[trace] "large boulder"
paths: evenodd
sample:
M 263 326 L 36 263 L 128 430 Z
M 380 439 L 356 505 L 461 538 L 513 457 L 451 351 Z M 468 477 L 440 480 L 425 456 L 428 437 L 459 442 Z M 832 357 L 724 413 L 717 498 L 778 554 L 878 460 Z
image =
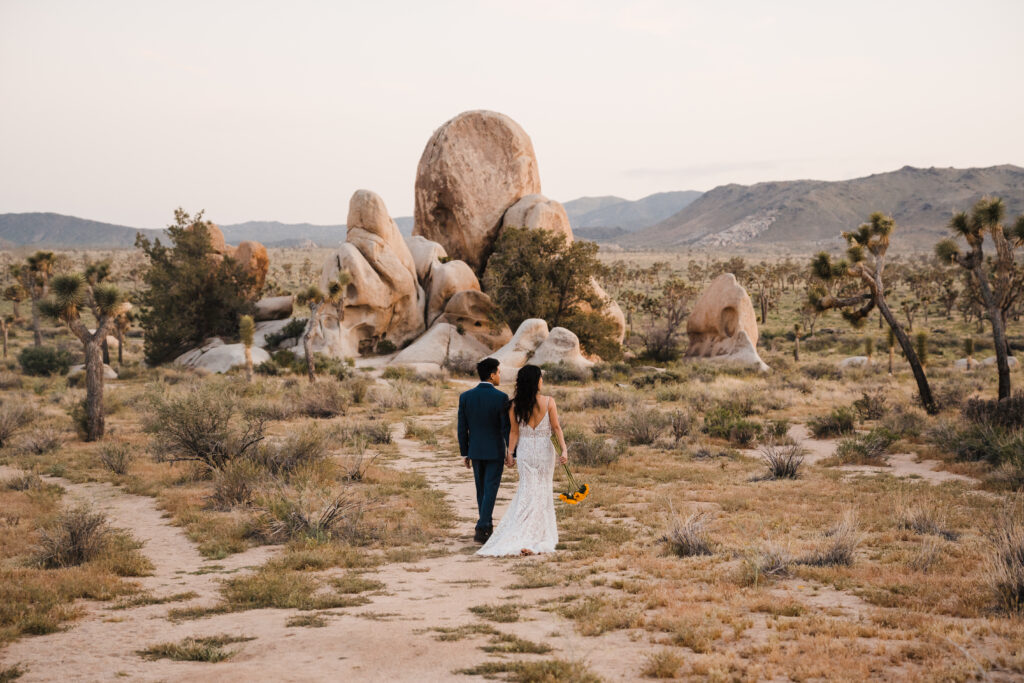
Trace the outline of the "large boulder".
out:
M 269 267 L 269 258 L 266 248 L 261 243 L 254 241 L 243 241 L 235 248 L 227 247 L 228 255 L 234 258 L 253 278 L 254 282 L 250 293 L 253 297 L 258 295 L 263 289 Z
M 374 347 L 384 338 L 399 346 L 415 338 L 424 330 L 424 293 L 417 277 L 417 269 L 412 254 L 387 211 L 382 198 L 368 190 L 357 190 L 351 198 L 348 217 L 346 242 L 322 266 L 320 286 L 325 292 L 341 271 L 348 271 L 350 278 L 340 303 L 324 313 L 313 329 L 313 349 L 338 357 L 355 356 Z
M 292 322 L 291 318 L 279 320 L 272 320 L 257 322 L 254 327 L 253 347 L 267 348 L 269 345 L 266 338 L 271 335 L 279 333 Z M 286 344 L 283 346 L 289 346 L 294 345 L 295 339 L 291 339 L 292 344 Z
M 508 208 L 502 220 L 502 228 L 511 227 L 548 230 L 564 235 L 568 244 L 574 240 L 570 222 L 564 207 L 558 202 L 538 193 L 525 196 Z
M 844 359 L 839 362 L 837 366 L 841 369 L 858 368 L 870 366 L 870 358 L 866 356 L 852 356 Z
M 447 303 L 455 294 L 466 291 L 480 291 L 480 286 L 476 276 L 472 270 L 464 261 L 457 260 L 436 264 L 431 270 L 427 299 L 426 324 L 431 325 L 444 311 Z
M 585 358 L 581 352 L 579 338 L 567 328 L 557 327 L 552 329 L 546 338 L 536 349 L 530 358 L 529 363 L 536 365 L 563 365 L 577 370 L 586 369 L 594 365 L 592 361 Z
M 452 258 L 462 260 L 472 267 L 478 276 L 482 274 L 507 209 L 524 196 L 541 192 L 538 165 L 530 138 L 520 126 L 507 116 L 495 112 L 478 110 L 465 112 L 448 121 L 435 131 L 426 145 L 418 165 L 415 186 L 414 234 L 441 243 Z
M 509 379 L 524 365 L 530 362 L 530 358 L 549 335 L 547 323 L 541 319 L 528 319 L 523 321 L 511 339 L 502 347 L 488 356 L 500 361 L 502 373 Z
M 433 267 L 441 264 L 443 260 L 447 259 L 447 253 L 443 246 L 420 235 L 413 235 L 407 240 L 407 244 L 414 261 L 417 277 L 425 289 Z
M 245 348 L 243 344 L 226 344 L 219 338 L 213 338 L 201 347 L 186 352 L 175 359 L 174 363 L 183 366 L 203 370 L 214 373 L 225 373 L 233 367 L 245 365 Z M 254 346 L 250 349 L 254 367 L 261 364 L 270 359 L 268 352 L 261 348 Z
M 280 320 L 288 318 L 292 315 L 294 298 L 290 295 L 285 296 L 265 297 L 259 300 L 255 304 L 254 321 L 271 321 Z
M 724 273 L 716 278 L 698 299 L 687 321 L 687 332 L 689 340 L 686 356 L 692 358 L 711 358 L 734 361 L 766 370 L 768 366 L 762 361 L 756 351 L 758 332 L 755 313 L 749 296 L 732 273 Z
M 477 289 L 468 289 L 456 293 L 449 299 L 439 320 L 456 326 L 491 350 L 499 349 L 511 339 L 512 333 L 507 324 L 495 324 L 494 305 L 489 296 Z
M 455 326 L 444 322 L 438 322 L 409 346 L 402 350 L 391 360 L 390 364 L 411 367 L 421 372 L 438 372 L 450 361 L 476 362 L 487 354 L 491 350 L 467 334 L 460 334 Z
M 103 364 L 103 378 L 107 380 L 114 380 L 118 379 L 118 375 L 116 371 L 107 364 Z M 85 364 L 77 364 L 69 367 L 67 376 L 69 379 L 85 372 Z

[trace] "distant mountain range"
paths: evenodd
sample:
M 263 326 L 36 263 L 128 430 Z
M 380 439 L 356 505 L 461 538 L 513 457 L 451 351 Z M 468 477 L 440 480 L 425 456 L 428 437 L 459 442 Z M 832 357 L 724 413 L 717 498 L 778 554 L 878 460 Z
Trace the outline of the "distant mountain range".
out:
M 841 245 L 840 232 L 855 228 L 877 210 L 893 215 L 899 227 L 899 239 L 911 247 L 928 247 L 944 233 L 952 212 L 967 209 L 984 194 L 1003 198 L 1010 218 L 1024 212 L 1024 167 L 1004 165 L 969 169 L 904 167 L 898 170 L 845 181 L 796 180 L 760 183 L 748 186 L 733 184 L 719 186 L 705 193 L 693 191 L 661 192 L 634 201 L 615 196 L 581 197 L 564 204 L 576 237 L 602 242 L 613 242 L 628 248 L 662 249 L 684 247 L 714 248 L 776 244 L 794 248 L 815 248 Z M 137 232 L 157 237 L 161 231 L 140 229 L 51 213 L 0 214 L 0 247 L 131 247 Z M 220 226 L 229 244 L 254 239 L 270 247 L 334 246 L 345 239 L 345 225 L 289 224 L 265 220 Z M 396 222 L 403 235 L 412 235 L 413 217 L 396 217 Z
M 617 243 L 628 248 L 722 247 L 740 245 L 786 244 L 792 247 L 822 247 L 842 244 L 840 232 L 857 228 L 876 210 L 893 216 L 899 229 L 897 239 L 912 247 L 930 247 L 939 237 L 948 233 L 947 224 L 953 212 L 968 209 L 981 196 L 992 195 L 1003 198 L 1010 220 L 1024 211 L 1024 169 L 1010 164 L 992 167 L 963 169 L 904 167 L 898 170 L 850 180 L 832 182 L 808 180 L 760 183 L 748 186 L 733 184 L 717 187 L 707 192 L 677 213 L 648 228 L 614 238 Z

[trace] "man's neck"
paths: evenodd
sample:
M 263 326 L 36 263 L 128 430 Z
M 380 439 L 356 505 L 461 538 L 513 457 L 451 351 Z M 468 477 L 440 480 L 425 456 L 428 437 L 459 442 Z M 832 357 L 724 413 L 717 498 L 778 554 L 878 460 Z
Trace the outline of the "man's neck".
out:
M 494 383 L 489 380 L 482 380 L 481 379 L 480 384 L 487 384 L 493 386 L 495 386 Z

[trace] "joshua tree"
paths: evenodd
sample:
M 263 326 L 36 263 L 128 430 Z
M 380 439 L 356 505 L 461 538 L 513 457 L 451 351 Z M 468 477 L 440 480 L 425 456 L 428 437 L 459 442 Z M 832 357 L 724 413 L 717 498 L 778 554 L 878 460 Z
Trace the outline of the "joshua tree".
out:
M 3 289 L 3 296 L 4 299 L 12 302 L 12 312 L 14 320 L 17 321 L 21 319 L 19 308 L 19 304 L 27 298 L 27 292 L 21 283 L 17 281 Z M 18 279 L 18 271 L 21 267 L 16 265 L 11 267 L 11 272 L 14 277 Z
M 339 271 L 336 280 L 330 283 L 326 293 L 315 286 L 311 286 L 304 291 L 297 294 L 296 299 L 299 304 L 308 304 L 310 308 L 310 316 L 302 338 L 309 379 L 310 383 L 315 381 L 315 364 L 312 347 L 312 334 L 322 335 L 322 322 L 321 318 L 326 306 L 338 304 L 343 297 L 345 289 L 351 280 L 350 274 L 346 271 Z
M 32 323 L 35 346 L 41 346 L 42 342 L 39 314 L 39 302 L 46 294 L 49 281 L 52 274 L 56 259 L 53 252 L 39 251 L 27 258 L 26 263 L 14 265 L 11 269 L 11 273 L 17 280 L 22 290 L 27 293 L 31 301 Z
M 795 322 L 794 327 L 794 339 L 795 343 L 794 350 L 794 361 L 799 362 L 800 358 L 800 324 Z
M 960 212 L 954 215 L 950 222 L 950 227 L 958 237 L 963 237 L 970 249 L 965 253 L 961 252 L 955 239 L 947 238 L 936 244 L 936 253 L 940 260 L 957 264 L 968 272 L 991 324 L 998 369 L 998 399 L 1002 400 L 1011 397 L 1011 382 L 1008 359 L 1009 353 L 1005 331 L 1006 313 L 1014 304 L 1024 287 L 1024 270 L 1015 260 L 1015 249 L 1024 244 L 1024 215 L 1018 217 L 1012 230 L 1002 225 L 1006 209 L 1000 199 L 987 197 L 976 202 L 970 213 Z M 987 262 L 983 251 L 986 234 L 991 238 L 996 250 L 995 258 Z
M 826 294 L 814 301 L 820 309 L 840 309 L 842 316 L 855 326 L 862 325 L 867 315 L 876 307 L 896 337 L 913 372 L 917 384 L 922 405 L 929 414 L 936 414 L 937 407 L 921 363 L 910 339 L 895 317 L 887 302 L 883 277 L 887 251 L 895 224 L 892 218 L 877 212 L 872 214 L 868 223 L 863 224 L 855 231 L 841 233 L 848 244 L 847 259 L 834 263 L 829 253 L 821 252 L 812 261 L 812 271 L 825 288 Z M 833 288 L 846 286 L 840 295 L 833 294 Z
M 888 373 L 890 376 L 894 374 L 894 367 L 895 349 L 896 341 L 894 331 L 889 327 L 887 336 L 888 354 Z
M 0 317 L 0 332 L 2 332 L 3 354 L 3 358 L 6 359 L 8 354 L 8 343 L 9 327 L 15 318 L 13 315 Z
M 244 347 L 245 365 L 247 381 L 252 381 L 253 365 L 251 349 L 254 338 L 255 326 L 253 317 L 249 315 L 242 315 L 239 321 L 239 331 L 240 339 Z
M 85 405 L 86 415 L 85 433 L 87 442 L 102 438 L 104 431 L 102 341 L 111 331 L 117 318 L 129 304 L 125 303 L 121 292 L 115 286 L 95 280 L 91 282 L 79 273 L 56 275 L 51 282 L 51 298 L 40 302 L 40 312 L 66 324 L 73 334 L 82 342 L 85 353 L 86 399 Z M 96 320 L 96 329 L 91 333 L 81 318 L 82 307 L 87 308 Z
M 915 350 L 923 366 L 927 366 L 928 360 L 928 337 L 927 333 L 923 331 L 919 331 L 915 336 Z

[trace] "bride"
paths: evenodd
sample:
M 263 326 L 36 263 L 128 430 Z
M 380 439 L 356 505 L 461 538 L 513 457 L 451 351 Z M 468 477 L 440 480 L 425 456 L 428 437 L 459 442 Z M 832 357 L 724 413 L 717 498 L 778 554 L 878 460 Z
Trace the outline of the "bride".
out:
M 554 551 L 558 538 L 554 507 L 553 486 L 553 474 L 556 458 L 563 464 L 568 461 L 567 450 L 554 399 L 539 392 L 543 387 L 542 370 L 534 365 L 525 365 L 519 370 L 509 412 L 511 427 L 510 438 L 505 457 L 507 466 L 519 468 L 519 480 L 517 489 L 495 532 L 476 555 L 486 556 L 529 555 Z M 551 439 L 552 432 L 556 435 L 561 449 L 561 457 L 556 455 Z

